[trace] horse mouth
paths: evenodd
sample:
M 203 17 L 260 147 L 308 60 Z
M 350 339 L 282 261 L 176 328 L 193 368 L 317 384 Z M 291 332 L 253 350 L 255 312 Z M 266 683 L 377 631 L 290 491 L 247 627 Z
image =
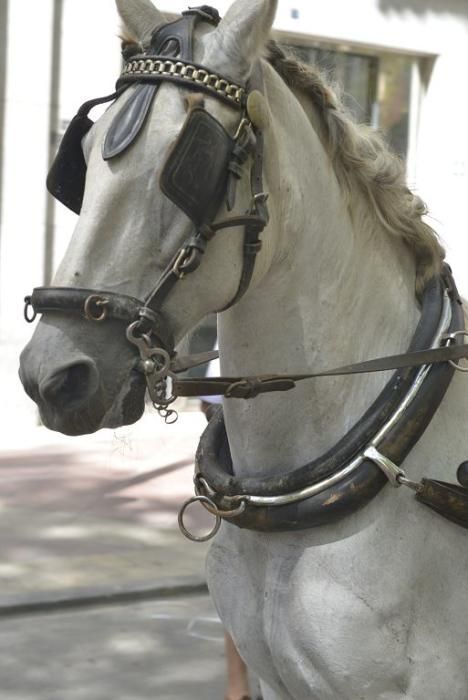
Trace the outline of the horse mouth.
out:
M 116 429 L 120 427 L 136 423 L 144 413 L 146 384 L 142 375 L 137 372 L 131 372 L 127 381 L 122 387 L 109 407 L 102 390 L 97 392 L 88 406 L 75 410 L 60 410 L 52 406 L 38 402 L 41 419 L 46 428 L 69 436 L 75 437 L 94 433 L 101 429 Z

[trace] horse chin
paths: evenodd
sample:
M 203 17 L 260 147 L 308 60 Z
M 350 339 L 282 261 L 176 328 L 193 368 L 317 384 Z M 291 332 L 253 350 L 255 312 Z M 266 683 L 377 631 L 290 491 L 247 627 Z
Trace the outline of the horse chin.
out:
M 94 396 L 93 400 L 86 409 L 82 409 L 78 411 L 68 410 L 57 410 L 48 406 L 39 405 L 40 413 L 43 424 L 51 430 L 73 437 L 94 433 L 101 429 L 113 429 L 136 423 L 141 417 L 145 408 L 145 395 L 146 387 L 144 379 L 141 375 L 134 372 L 124 384 L 109 408 L 106 409 L 106 404 L 99 392 Z
M 98 429 L 115 429 L 123 426 L 135 424 L 143 415 L 145 408 L 145 403 L 146 383 L 144 377 L 140 373 L 132 372 L 113 403 L 111 407 L 104 415 L 99 425 Z

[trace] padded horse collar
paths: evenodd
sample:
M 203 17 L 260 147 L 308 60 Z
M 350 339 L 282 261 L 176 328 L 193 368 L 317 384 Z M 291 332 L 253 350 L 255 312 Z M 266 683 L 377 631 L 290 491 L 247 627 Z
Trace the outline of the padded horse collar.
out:
M 458 470 L 459 486 L 425 478 L 419 483 L 411 482 L 399 466 L 422 436 L 443 399 L 456 370 L 453 361 L 400 370 L 393 377 L 360 421 L 327 453 L 320 458 L 292 472 L 285 468 L 284 473 L 274 477 L 235 477 L 221 408 L 217 410 L 201 439 L 196 458 L 195 488 L 197 496 L 186 503 L 179 517 L 179 524 L 185 535 L 197 542 L 209 539 L 218 531 L 222 518 L 240 527 L 261 531 L 289 531 L 314 527 L 335 522 L 368 504 L 389 481 L 395 488 L 404 485 L 415 491 L 418 500 L 457 524 L 468 529 L 468 463 L 463 463 Z M 410 353 L 428 347 L 437 348 L 449 337 L 457 339 L 465 335 L 463 309 L 449 270 L 446 266 L 443 276 L 432 281 L 425 291 L 421 318 L 410 347 Z M 185 529 L 184 514 L 187 507 L 198 500 L 217 518 L 214 530 L 205 537 L 195 537 Z

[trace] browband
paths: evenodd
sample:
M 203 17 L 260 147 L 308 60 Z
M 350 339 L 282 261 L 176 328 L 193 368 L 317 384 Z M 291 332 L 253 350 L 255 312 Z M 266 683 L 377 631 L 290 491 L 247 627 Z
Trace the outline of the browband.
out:
M 163 56 L 143 54 L 133 57 L 126 65 L 122 74 L 117 83 L 117 88 L 135 82 L 156 82 L 167 80 L 188 87 L 192 90 L 197 89 L 205 92 L 235 107 L 242 108 L 246 105 L 247 93 L 246 88 L 234 83 L 228 79 L 217 74 L 211 73 L 203 66 L 190 62 L 169 59 Z

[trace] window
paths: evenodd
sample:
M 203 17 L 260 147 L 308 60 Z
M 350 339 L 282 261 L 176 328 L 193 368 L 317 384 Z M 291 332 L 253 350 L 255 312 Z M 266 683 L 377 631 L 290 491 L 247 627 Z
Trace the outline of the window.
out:
M 392 149 L 403 158 L 407 159 L 410 137 L 410 105 L 414 59 L 396 54 L 375 54 L 355 53 L 348 50 L 329 47 L 325 45 L 302 46 L 290 43 L 282 45 L 291 50 L 297 58 L 305 63 L 315 65 L 327 76 L 341 87 L 343 101 L 358 122 L 364 122 L 381 129 Z

